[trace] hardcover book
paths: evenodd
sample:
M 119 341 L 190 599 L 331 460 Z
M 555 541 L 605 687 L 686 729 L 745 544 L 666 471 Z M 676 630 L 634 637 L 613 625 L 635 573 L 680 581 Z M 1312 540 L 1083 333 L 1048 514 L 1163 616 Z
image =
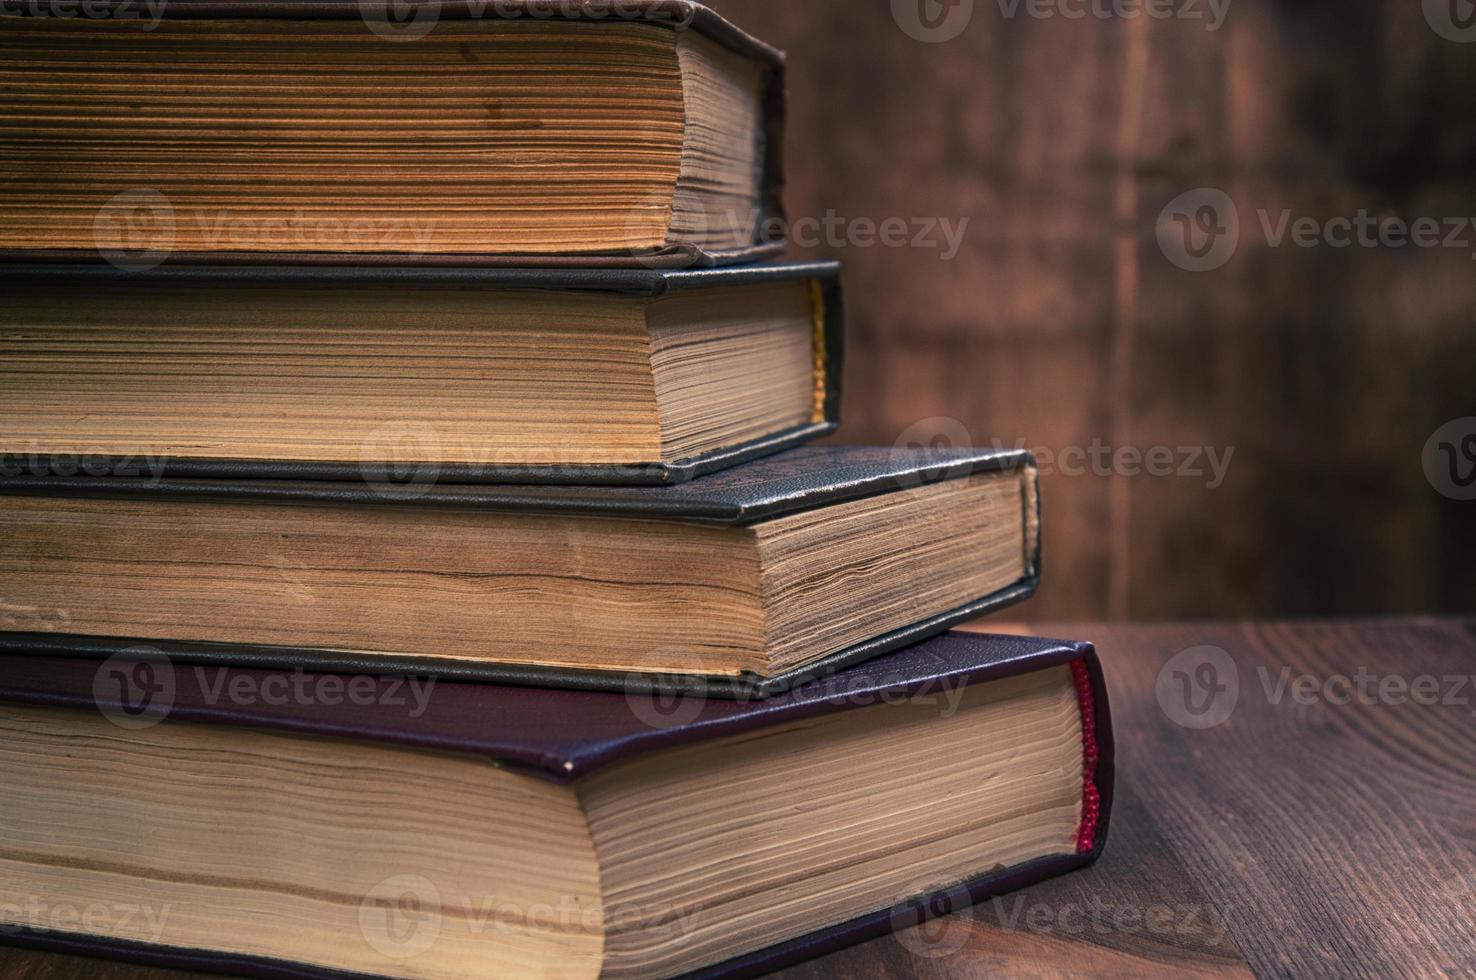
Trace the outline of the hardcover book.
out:
M 133 273 L 106 266 L 0 266 L 7 297 L 0 318 L 0 472 L 67 475 L 138 475 L 239 479 L 384 480 L 495 483 L 662 484 L 677 482 L 797 445 L 836 428 L 840 410 L 844 328 L 838 264 L 821 261 L 706 270 L 549 270 L 170 266 Z
M 359 671 L 436 672 L 442 676 L 612 688 L 672 684 L 737 697 L 771 694 L 804 679 L 868 659 L 1033 594 L 1040 568 L 1039 500 L 1034 462 L 1025 452 L 805 447 L 672 487 L 462 486 L 413 482 L 375 484 L 27 477 L 0 480 L 0 567 L 9 615 L 0 650 L 102 657 L 142 641 L 187 660 Z
M 0 170 L 27 175 L 0 188 L 0 252 L 19 258 L 148 264 L 203 261 L 556 265 L 714 265 L 778 254 L 784 97 L 784 57 L 698 4 L 677 0 L 279 0 L 270 2 L 88 0 L 85 17 L 43 4 L 9 4 L 0 16 L 0 83 L 10 95 L 10 109 L 0 120 Z
M 0 942 L 262 977 L 755 976 L 1091 863 L 1104 848 L 1113 792 L 1112 734 L 1100 667 L 1088 644 L 951 633 L 765 702 L 642 699 L 623 695 L 439 682 L 407 699 L 384 678 L 323 675 L 309 676 L 142 661 L 96 667 L 76 660 L 0 657 L 0 774 L 6 787 L 0 886 L 6 894 L 35 896 L 35 908 L 141 908 L 139 916 L 81 917 L 60 927 L 18 905 L 0 905 Z

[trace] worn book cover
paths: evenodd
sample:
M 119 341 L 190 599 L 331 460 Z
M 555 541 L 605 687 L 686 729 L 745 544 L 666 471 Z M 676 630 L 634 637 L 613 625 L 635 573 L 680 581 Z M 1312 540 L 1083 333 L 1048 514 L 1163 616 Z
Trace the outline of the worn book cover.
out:
M 11 265 L 0 267 L 9 300 L 0 314 L 7 349 L 0 351 L 0 474 L 460 483 L 673 484 L 777 452 L 832 432 L 839 423 L 844 365 L 844 310 L 837 262 L 799 262 L 707 270 L 328 268 L 169 265 L 136 273 L 107 266 Z
M 645 686 L 696 686 L 719 696 L 761 697 L 892 650 L 1032 595 L 1040 576 L 1040 504 L 1034 460 L 1025 451 L 804 447 L 671 487 L 473 486 L 214 480 L 19 477 L 0 480 L 0 566 L 13 616 L 0 650 L 99 657 L 143 641 L 189 660 L 342 670 L 434 671 L 442 676 L 621 690 Z

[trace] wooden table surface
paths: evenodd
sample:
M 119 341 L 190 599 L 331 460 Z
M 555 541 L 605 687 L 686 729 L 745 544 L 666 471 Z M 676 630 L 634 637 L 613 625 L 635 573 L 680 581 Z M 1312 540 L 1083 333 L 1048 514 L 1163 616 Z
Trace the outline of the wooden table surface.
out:
M 1409 619 L 1355 623 L 1123 626 L 1039 626 L 1037 633 L 1096 640 L 1108 673 L 1118 745 L 1118 784 L 1109 845 L 1099 864 L 1089 869 L 785 972 L 791 980 L 828 980 L 833 977 L 1292 976 L 1298 977 L 1476 975 L 1476 659 L 1476 620 Z M 0 948 L 0 975 L 10 980 L 68 980 L 80 976 L 132 980 L 166 980 L 190 975 Z

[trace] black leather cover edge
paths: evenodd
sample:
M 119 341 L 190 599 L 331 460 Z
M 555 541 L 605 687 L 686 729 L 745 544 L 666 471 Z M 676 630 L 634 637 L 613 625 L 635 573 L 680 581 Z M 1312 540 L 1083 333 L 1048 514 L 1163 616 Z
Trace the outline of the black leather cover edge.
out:
M 785 240 L 729 251 L 706 251 L 694 246 L 674 245 L 655 252 L 633 254 L 622 252 L 547 255 L 458 253 L 454 254 L 262 252 L 172 252 L 160 267 L 170 267 L 176 264 L 202 266 L 257 266 L 288 263 L 308 268 L 356 267 L 377 268 L 416 266 L 431 269 L 478 268 L 488 270 L 517 269 L 638 271 L 643 270 L 701 271 L 734 265 L 763 262 L 780 256 L 788 249 Z M 105 261 L 98 252 L 84 249 L 0 249 L 0 260 L 13 265 L 67 263 L 83 267 Z
M 607 292 L 656 297 L 675 292 L 806 278 L 839 280 L 840 262 L 831 260 L 780 262 L 706 269 L 495 267 L 429 267 L 421 265 L 368 266 L 350 265 L 287 265 L 269 262 L 251 265 L 179 264 L 134 271 L 103 264 L 0 263 L 0 281 L 9 284 L 41 283 L 154 285 L 371 286 L 483 286 L 491 288 Z
M 515 466 L 440 465 L 432 467 L 434 481 L 452 484 L 611 486 L 660 486 L 680 483 L 787 450 L 836 432 L 841 422 L 845 341 L 844 301 L 838 261 L 823 261 L 681 271 L 424 269 L 309 269 L 287 266 L 249 267 L 165 266 L 142 273 L 128 273 L 110 266 L 0 265 L 0 282 L 159 284 L 212 285 L 377 285 L 482 286 L 497 288 L 614 292 L 655 298 L 698 290 L 804 279 L 820 282 L 825 301 L 825 419 L 674 463 L 636 463 L 625 465 Z M 177 479 L 366 482 L 366 471 L 387 472 L 389 464 L 366 461 L 361 463 L 168 457 L 147 462 L 152 477 Z M 11 456 L 21 456 L 31 476 L 85 476 L 96 478 L 140 475 L 141 457 L 87 456 L 85 466 L 75 456 L 31 455 L 13 452 L 0 444 L 0 476 L 12 476 Z
M 936 481 L 929 473 L 945 467 L 951 480 L 981 473 L 1021 471 L 1034 463 L 1028 452 L 983 450 L 912 453 L 885 468 L 858 470 L 859 476 L 838 476 L 835 468 L 851 460 L 876 463 L 886 450 L 812 445 L 765 458 L 700 481 L 669 487 L 485 486 L 442 485 L 399 487 L 347 483 L 9 476 L 0 479 L 0 495 L 132 500 L 177 500 L 357 506 L 406 506 L 667 520 L 730 526 L 755 524 L 762 521 Z M 735 486 L 735 482 L 759 469 L 770 472 L 781 469 L 794 470 L 787 479 L 756 487 Z
M 420 470 L 421 474 L 433 471 L 435 482 L 453 485 L 515 485 L 651 487 L 678 484 L 796 447 L 836 432 L 838 419 L 785 430 L 757 440 L 671 464 L 560 466 L 492 466 L 438 465 Z M 366 483 L 366 471 L 385 471 L 390 464 L 184 458 L 145 462 L 143 457 L 92 455 L 81 458 L 65 455 L 32 457 L 0 450 L 0 475 L 15 467 L 8 460 L 20 457 L 38 476 L 53 472 L 77 474 L 76 478 L 103 480 L 134 477 L 150 466 L 158 466 L 155 478 L 184 480 L 297 481 L 337 483 Z
M 495 7 L 486 0 L 409 0 L 406 5 L 433 8 L 438 19 L 457 20 L 489 18 L 504 19 L 530 18 L 628 22 L 633 19 L 679 31 L 691 29 L 742 55 L 775 67 L 783 67 L 787 58 L 782 51 L 750 35 L 697 0 L 624 0 L 619 11 L 607 0 L 499 0 Z M 271 19 L 298 20 L 335 19 L 368 19 L 380 8 L 360 0 L 169 0 L 160 13 L 164 19 Z M 133 10 L 138 0 L 93 0 L 91 8 L 103 12 Z M 44 5 L 15 4 L 13 16 L 48 16 Z

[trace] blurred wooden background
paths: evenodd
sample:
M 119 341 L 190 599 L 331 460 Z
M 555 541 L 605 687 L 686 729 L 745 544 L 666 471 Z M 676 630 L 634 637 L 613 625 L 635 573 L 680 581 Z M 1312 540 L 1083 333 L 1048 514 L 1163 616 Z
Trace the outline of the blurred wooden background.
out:
M 1193 446 L 1235 451 L 1220 487 L 1203 477 L 1046 475 L 1047 585 L 1023 614 L 1036 619 L 1343 615 L 1476 609 L 1476 503 L 1437 494 L 1421 466 L 1427 439 L 1447 421 L 1476 415 L 1476 229 L 1461 248 L 1271 248 L 1256 211 L 1326 219 L 1368 213 L 1407 219 L 1476 217 L 1476 44 L 1450 41 L 1431 28 L 1418 2 L 1363 0 L 1233 0 L 1219 31 L 1198 20 L 1034 18 L 1005 0 L 977 0 L 959 37 L 929 44 L 906 34 L 886 0 L 712 0 L 727 17 L 791 54 L 790 217 L 969 219 L 961 251 L 945 262 L 942 248 L 795 247 L 794 256 L 844 259 L 852 335 L 843 441 L 890 443 L 904 435 L 1043 448 Z M 1206 186 L 1224 190 L 1237 205 L 1242 237 L 1231 261 L 1215 271 L 1189 272 L 1168 261 L 1154 231 L 1164 207 L 1181 193 Z

